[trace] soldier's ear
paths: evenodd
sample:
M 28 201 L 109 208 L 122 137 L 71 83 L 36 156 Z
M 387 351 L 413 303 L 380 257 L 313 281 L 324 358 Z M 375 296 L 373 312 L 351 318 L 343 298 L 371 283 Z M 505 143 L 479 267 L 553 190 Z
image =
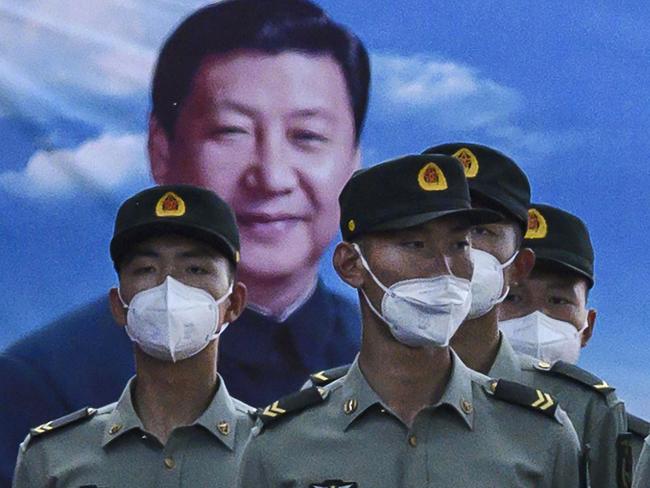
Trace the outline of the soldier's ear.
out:
M 344 241 L 339 243 L 335 249 L 333 257 L 333 265 L 340 278 L 349 285 L 354 288 L 360 288 L 364 282 L 364 270 L 360 260 L 360 256 L 352 244 Z
M 509 283 L 514 283 L 523 281 L 529 276 L 535 264 L 535 255 L 532 249 L 526 247 L 520 249 L 517 256 L 514 261 L 512 266 L 508 267 L 508 273 Z
M 244 310 L 247 300 L 247 289 L 244 283 L 238 281 L 234 284 L 232 292 L 227 302 L 227 306 L 223 321 L 231 324 L 239 317 Z
M 120 299 L 117 288 L 114 287 L 109 290 L 109 303 L 111 310 L 112 315 L 117 324 L 122 327 L 126 325 L 127 321 L 127 310 Z
M 170 169 L 170 144 L 169 137 L 166 131 L 160 124 L 155 116 L 151 114 L 149 119 L 148 138 L 148 142 L 147 146 L 152 176 L 155 182 L 159 185 L 168 184 Z
M 583 332 L 581 338 L 581 347 L 585 347 L 593 335 L 594 330 L 597 316 L 597 311 L 594 309 L 589 309 L 587 315 L 587 326 Z

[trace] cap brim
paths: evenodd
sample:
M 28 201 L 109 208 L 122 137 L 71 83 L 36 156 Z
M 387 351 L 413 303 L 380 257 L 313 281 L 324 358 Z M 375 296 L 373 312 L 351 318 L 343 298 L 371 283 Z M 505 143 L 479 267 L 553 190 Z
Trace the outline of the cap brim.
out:
M 503 215 L 495 211 L 487 209 L 469 209 L 454 209 L 423 213 L 395 219 L 372 226 L 372 230 L 397 230 L 416 226 L 442 217 L 454 215 L 465 219 L 471 225 L 494 223 L 499 222 L 503 220 Z
M 486 204 L 491 207 L 495 207 L 494 210 L 517 221 L 525 234 L 528 224 L 528 208 L 522 206 L 515 200 L 503 194 L 495 195 L 493 191 L 492 193 L 485 191 L 480 187 L 475 187 L 470 187 L 470 193 L 473 204 L 475 199 L 484 200 Z
M 537 249 L 539 250 L 534 250 L 536 258 L 536 262 L 548 262 L 570 270 L 578 274 L 587 279 L 588 287 L 592 289 L 594 282 L 594 278 L 592 274 L 570 262 L 567 262 L 566 258 L 555 253 L 551 250 L 547 250 Z
M 129 248 L 138 242 L 160 234 L 177 234 L 192 238 L 198 239 L 206 244 L 215 248 L 234 264 L 237 265 L 237 252 L 226 238 L 212 230 L 193 225 L 189 225 L 178 222 L 150 222 L 131 228 L 115 237 L 111 242 L 110 247 L 111 257 L 116 264 L 128 252 Z

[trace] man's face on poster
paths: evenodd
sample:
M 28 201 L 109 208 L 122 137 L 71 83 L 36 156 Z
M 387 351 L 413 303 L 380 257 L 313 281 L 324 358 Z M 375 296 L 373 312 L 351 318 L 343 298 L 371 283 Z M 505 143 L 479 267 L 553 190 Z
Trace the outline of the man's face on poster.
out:
M 242 240 L 242 272 L 264 280 L 288 276 L 315 265 L 336 231 L 339 217 L 337 199 L 342 187 L 360 163 L 355 137 L 354 117 L 343 72 L 335 60 L 328 56 L 315 56 L 288 51 L 275 55 L 243 50 L 206 58 L 194 78 L 189 95 L 182 102 L 173 135 L 168 135 L 153 119 L 150 130 L 150 155 L 153 175 L 158 184 L 187 183 L 212 189 L 228 202 L 236 213 Z

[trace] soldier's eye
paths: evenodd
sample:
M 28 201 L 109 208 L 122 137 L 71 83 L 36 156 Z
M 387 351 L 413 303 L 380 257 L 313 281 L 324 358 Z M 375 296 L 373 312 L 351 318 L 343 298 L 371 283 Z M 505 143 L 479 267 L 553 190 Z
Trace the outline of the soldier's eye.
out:
M 563 297 L 556 296 L 553 296 L 549 297 L 549 303 L 555 305 L 566 305 L 571 304 L 571 302 L 565 298 Z
M 424 248 L 424 241 L 412 240 L 410 241 L 405 241 L 401 243 L 401 246 L 408 248 L 415 249 L 419 249 Z
M 209 272 L 207 269 L 201 266 L 190 266 L 186 269 L 190 274 L 201 275 L 208 274 Z
M 477 236 L 482 236 L 490 234 L 490 232 L 487 228 L 480 226 L 476 226 L 471 229 L 471 234 Z
M 470 244 L 468 240 L 461 240 L 456 243 L 456 248 L 460 250 L 465 250 L 469 248 Z
M 512 293 L 509 293 L 505 299 L 505 301 L 510 302 L 508 303 L 516 304 L 520 302 L 521 302 L 522 299 L 520 295 Z
M 147 274 L 155 272 L 155 267 L 150 265 L 140 265 L 142 266 L 138 266 L 133 269 L 133 274 L 136 275 L 140 275 Z

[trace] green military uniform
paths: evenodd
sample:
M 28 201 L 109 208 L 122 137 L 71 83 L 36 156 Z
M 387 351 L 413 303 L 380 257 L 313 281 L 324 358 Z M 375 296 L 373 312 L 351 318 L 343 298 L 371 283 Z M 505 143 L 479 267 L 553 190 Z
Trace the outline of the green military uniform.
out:
M 552 365 L 528 356 L 516 353 L 505 336 L 501 335 L 501 345 L 488 375 L 495 378 L 504 378 L 547 391 L 557 398 L 571 420 L 585 451 L 592 486 L 601 486 L 602 479 L 610 479 L 612 483 L 603 486 L 626 486 L 620 479 L 623 475 L 617 466 L 617 462 L 625 463 L 630 461 L 620 457 L 617 447 L 618 436 L 627 429 L 624 405 L 617 397 L 613 389 L 607 383 L 576 366 L 561 362 Z
M 650 435 L 645 440 L 636 468 L 632 488 L 650 488 Z
M 627 415 L 628 427 L 628 433 L 624 434 L 619 437 L 619 449 L 623 452 L 627 451 L 631 452 L 631 456 L 634 461 L 634 466 L 636 467 L 643 447 L 645 444 L 644 440 L 650 435 L 650 423 L 643 419 L 628 413 Z
M 452 155 L 460 160 L 464 167 L 472 199 L 479 201 L 487 207 L 502 211 L 527 231 L 522 247 L 530 247 L 536 254 L 537 262 L 549 262 L 585 276 L 590 287 L 593 285 L 594 255 L 586 226 L 577 217 L 545 205 L 530 205 L 530 186 L 524 173 L 510 158 L 491 148 L 477 144 L 455 143 L 435 146 L 424 152 Z M 572 421 L 581 441 L 588 462 L 591 485 L 596 488 L 626 487 L 626 478 L 631 477 L 631 462 L 625 451 L 616 446 L 619 436 L 627 431 L 624 404 L 617 399 L 613 389 L 591 374 L 574 366 L 568 365 L 543 368 L 530 358 L 518 358 L 507 340 L 503 340 L 495 362 L 488 375 L 497 378 L 504 378 L 548 390 L 556 396 Z
M 451 357 L 449 379 L 439 401 L 419 412 L 410 426 L 406 425 L 369 385 L 356 360 L 343 377 L 322 387 L 315 386 L 269 405 L 263 411 L 242 459 L 238 487 L 251 487 L 420 487 L 424 486 L 575 487 L 580 485 L 580 450 L 577 436 L 565 413 L 548 393 L 508 381 L 496 382 L 466 367 L 450 349 Z M 470 216 L 469 196 L 461 166 L 452 157 L 427 155 L 407 157 L 384 163 L 355 174 L 341 193 L 341 228 L 344 239 L 349 241 L 367 232 L 408 227 L 465 209 Z M 328 374 L 316 374 L 313 380 L 327 383 Z
M 320 389 L 322 399 L 316 398 L 313 404 L 298 414 L 288 410 L 287 402 L 279 401 L 266 408 L 244 455 L 238 487 L 278 487 L 282 486 L 311 487 L 350 486 L 380 488 L 437 486 L 442 487 L 496 486 L 501 487 L 578 487 L 580 455 L 577 438 L 566 415 L 550 398 L 541 393 L 542 403 L 536 391 L 528 388 L 516 399 L 510 397 L 505 401 L 493 391 L 492 380 L 466 367 L 458 357 L 453 354 L 453 367 L 447 388 L 438 403 L 421 411 L 410 429 L 387 407 L 367 383 L 356 361 L 344 377 Z M 313 388 L 300 393 L 306 396 L 313 395 Z M 550 402 L 553 410 L 542 410 Z M 519 399 L 530 407 L 517 405 Z
M 134 383 L 131 379 L 118 402 L 98 409 L 85 409 L 60 421 L 56 420 L 33 429 L 21 445 L 13 484 L 14 488 L 95 486 L 100 487 L 217 487 L 232 488 L 243 447 L 253 424 L 252 408 L 230 397 L 222 380 L 211 403 L 201 416 L 190 426 L 179 427 L 173 430 L 164 446 L 145 429 L 134 408 L 132 393 Z
M 118 402 L 98 409 L 86 408 L 32 429 L 20 448 L 13 483 L 14 488 L 41 487 L 193 487 L 233 487 L 243 447 L 254 422 L 254 409 L 230 397 L 223 379 L 218 377 L 215 393 L 209 405 L 191 425 L 175 427 L 164 444 L 146 430 L 135 408 L 134 394 L 139 372 L 129 381 Z M 187 185 L 169 185 L 147 189 L 126 200 L 119 209 L 110 250 L 116 270 L 136 243 L 157 234 L 181 234 L 200 241 L 216 249 L 236 267 L 239 260 L 239 236 L 234 214 L 227 204 L 211 191 Z
M 621 486 L 626 486 L 624 479 L 629 479 L 631 471 L 631 452 L 621 449 L 619 435 L 626 430 L 624 404 L 615 396 L 614 389 L 601 380 L 575 366 L 561 363 L 552 365 L 528 356 L 516 353 L 505 336 L 501 335 L 501 342 L 497 355 L 488 375 L 494 378 L 503 378 L 547 391 L 557 399 L 569 417 L 585 449 L 586 461 L 590 464 L 599 459 L 618 460 L 619 464 L 616 468 L 609 465 L 589 466 L 590 476 L 606 476 L 610 469 L 619 475 L 616 483 Z M 343 376 L 345 366 L 313 374 L 310 378 L 310 384 L 322 387 Z M 639 458 L 637 451 L 635 459 Z

